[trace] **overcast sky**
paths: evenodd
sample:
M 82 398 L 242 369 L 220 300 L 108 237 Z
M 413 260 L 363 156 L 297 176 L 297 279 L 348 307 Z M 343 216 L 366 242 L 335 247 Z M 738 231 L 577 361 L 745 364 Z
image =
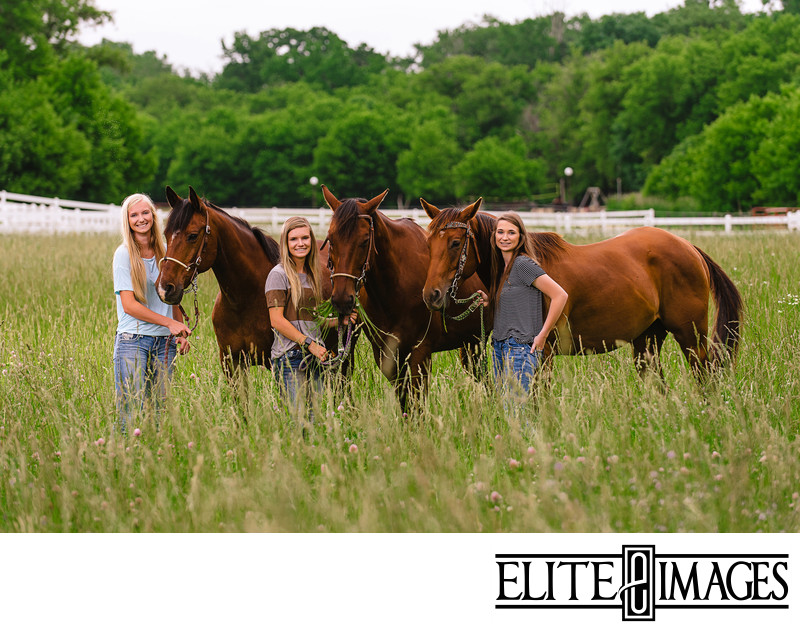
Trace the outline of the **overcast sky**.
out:
M 505 22 L 512 22 L 562 11 L 569 17 L 586 12 L 593 18 L 612 13 L 629 13 L 643 10 L 652 15 L 683 4 L 682 0 L 514 0 L 343 0 L 226 0 L 212 3 L 192 0 L 95 0 L 96 7 L 113 12 L 114 23 L 100 28 L 85 28 L 80 37 L 82 43 L 92 45 L 104 39 L 131 43 L 136 53 L 154 50 L 179 70 L 215 73 L 222 69 L 222 40 L 230 44 L 236 31 L 245 31 L 254 36 L 269 29 L 291 27 L 306 31 L 315 26 L 327 27 L 354 48 L 364 42 L 378 52 L 400 56 L 411 55 L 415 43 L 428 44 L 435 40 L 438 31 L 457 27 L 467 22 L 480 22 L 483 15 L 490 14 Z M 761 5 L 760 0 L 743 0 L 744 11 L 756 11 Z

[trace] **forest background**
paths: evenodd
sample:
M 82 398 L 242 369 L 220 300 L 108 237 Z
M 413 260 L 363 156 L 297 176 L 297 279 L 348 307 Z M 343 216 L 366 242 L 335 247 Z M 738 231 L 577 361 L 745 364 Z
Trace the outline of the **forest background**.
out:
M 385 56 L 362 44 L 354 48 L 323 26 L 308 30 L 276 29 L 253 35 L 239 31 L 223 49 L 224 67 L 216 76 L 181 74 L 153 51 L 135 55 L 131 43 L 107 41 L 88 48 L 75 41 L 81 28 L 111 19 L 90 0 L 4 0 L 0 13 L 0 188 L 14 192 L 118 204 L 130 191 L 145 191 L 160 199 L 167 184 L 184 193 L 190 185 L 219 205 L 243 207 L 307 207 L 321 201 L 308 181 L 313 175 L 341 196 L 371 196 L 388 187 L 397 206 L 415 205 L 420 194 L 437 205 L 455 204 L 483 196 L 489 202 L 552 202 L 566 166 L 573 168 L 567 195 L 575 204 L 588 186 L 598 186 L 608 197 L 637 192 L 614 200 L 618 206 L 641 204 L 643 194 L 657 210 L 689 213 L 742 212 L 754 205 L 800 206 L 800 0 L 768 3 L 760 14 L 743 14 L 735 0 L 686 0 L 683 6 L 649 17 L 642 13 L 567 18 L 561 12 L 508 24 L 486 16 L 482 22 L 444 31 L 409 58 Z

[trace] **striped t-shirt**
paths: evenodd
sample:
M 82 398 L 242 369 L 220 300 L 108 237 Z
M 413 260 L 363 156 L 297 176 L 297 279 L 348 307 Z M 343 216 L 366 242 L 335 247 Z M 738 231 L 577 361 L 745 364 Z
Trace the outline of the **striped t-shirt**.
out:
M 531 344 L 543 326 L 543 299 L 541 291 L 532 285 L 535 280 L 546 273 L 542 268 L 526 255 L 518 255 L 514 261 L 505 283 L 497 296 L 494 316 L 493 339 L 499 341 L 512 337 L 520 343 Z
M 284 317 L 305 336 L 309 336 L 317 343 L 324 345 L 320 330 L 314 319 L 314 312 L 317 306 L 311 285 L 307 275 L 303 273 L 298 273 L 303 291 L 303 295 L 299 303 L 299 310 L 295 308 L 290 296 L 290 286 L 288 278 L 282 265 L 278 264 L 270 271 L 265 284 L 265 294 L 268 307 L 284 307 Z M 277 359 L 290 350 L 298 348 L 296 343 L 273 329 L 274 333 L 274 339 L 271 351 L 271 359 Z

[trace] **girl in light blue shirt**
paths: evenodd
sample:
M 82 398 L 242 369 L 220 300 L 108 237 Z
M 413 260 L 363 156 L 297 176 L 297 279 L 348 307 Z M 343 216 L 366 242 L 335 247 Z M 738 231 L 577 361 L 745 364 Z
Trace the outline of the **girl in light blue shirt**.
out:
M 188 351 L 190 330 L 183 322 L 179 306 L 168 305 L 161 301 L 156 292 L 155 283 L 159 273 L 158 263 L 166 254 L 162 233 L 152 200 L 144 194 L 134 194 L 124 200 L 122 206 L 122 243 L 115 252 L 113 259 L 113 272 L 118 321 L 113 354 L 117 406 L 119 414 L 119 426 L 123 434 L 127 434 L 127 427 L 134 414 L 143 410 L 146 401 L 155 395 L 156 408 L 163 400 L 166 390 L 166 380 L 170 377 L 177 345 L 182 355 Z

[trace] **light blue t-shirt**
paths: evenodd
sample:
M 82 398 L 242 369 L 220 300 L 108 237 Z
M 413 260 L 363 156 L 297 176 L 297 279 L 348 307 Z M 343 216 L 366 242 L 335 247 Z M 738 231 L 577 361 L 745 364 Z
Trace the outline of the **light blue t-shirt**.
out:
M 113 274 L 118 320 L 117 333 L 129 333 L 153 336 L 167 336 L 171 333 L 167 327 L 143 321 L 125 313 L 120 296 L 120 291 L 126 290 L 133 291 L 130 269 L 130 258 L 126 245 L 120 245 L 115 252 L 113 260 Z M 144 259 L 147 280 L 146 285 L 146 306 L 154 312 L 172 319 L 172 306 L 161 301 L 155 289 L 155 282 L 159 273 L 156 258 Z

